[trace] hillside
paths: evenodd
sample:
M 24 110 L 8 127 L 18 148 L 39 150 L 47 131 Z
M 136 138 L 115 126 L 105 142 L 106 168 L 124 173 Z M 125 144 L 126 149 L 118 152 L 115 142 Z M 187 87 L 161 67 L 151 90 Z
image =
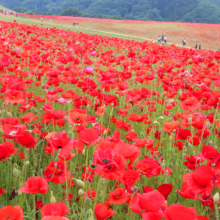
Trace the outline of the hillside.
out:
M 177 0 L 119 0 L 121 1 L 115 0 L 63 0 L 61 3 L 60 0 L 37 0 L 39 1 L 31 0 L 0 0 L 0 4 L 11 9 L 18 7 L 24 7 L 34 11 L 36 10 L 38 14 L 49 13 L 60 15 L 62 11 L 70 7 L 78 8 L 80 12 L 86 13 L 90 15 L 101 15 L 118 16 L 124 19 L 143 20 L 173 21 L 199 22 L 208 23 L 220 23 L 220 0 L 185 0 L 183 1 Z

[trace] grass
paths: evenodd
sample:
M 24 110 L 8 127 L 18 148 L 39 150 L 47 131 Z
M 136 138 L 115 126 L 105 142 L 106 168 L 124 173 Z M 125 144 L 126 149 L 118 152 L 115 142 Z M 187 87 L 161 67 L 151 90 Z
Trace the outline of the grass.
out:
M 123 36 L 119 34 L 114 34 L 104 33 L 100 31 L 96 30 L 92 31 L 93 30 L 86 30 L 82 28 L 78 27 L 80 28 L 73 27 L 66 25 L 54 23 L 41 23 L 40 20 L 36 21 L 37 20 L 29 20 L 28 18 L 22 17 L 18 17 L 6 16 L 2 14 L 0 14 L 0 20 L 2 20 L 8 22 L 12 22 L 15 20 L 20 24 L 35 25 L 46 28 L 53 28 L 55 27 L 60 29 L 69 30 L 75 32 L 80 32 L 93 35 L 98 35 L 105 36 L 113 38 L 113 37 L 118 38 L 133 40 L 142 42 L 147 41 L 138 37 L 135 37 Z M 42 24 L 44 25 L 41 25 Z

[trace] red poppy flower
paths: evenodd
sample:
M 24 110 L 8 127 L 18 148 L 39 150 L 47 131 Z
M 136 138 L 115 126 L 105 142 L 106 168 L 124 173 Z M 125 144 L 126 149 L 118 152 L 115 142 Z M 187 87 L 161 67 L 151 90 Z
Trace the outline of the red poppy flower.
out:
M 35 138 L 33 138 L 32 134 L 31 134 L 27 132 L 24 133 L 20 136 L 16 138 L 16 142 L 17 142 L 26 148 L 34 148 L 37 143 L 37 139 Z
M 111 208 L 109 210 L 108 207 L 105 203 L 96 203 L 95 208 L 95 215 L 97 219 L 98 220 L 104 220 L 111 217 L 115 214 L 115 210 L 114 212 Z
M 168 133 L 172 131 L 172 130 L 178 128 L 176 127 L 180 126 L 180 123 L 177 121 L 171 121 L 173 122 L 165 123 L 164 122 L 163 127 L 164 131 L 168 132 Z
M 215 177 L 216 175 L 214 171 L 213 171 L 211 167 L 205 166 L 204 165 L 200 167 L 193 172 L 188 175 L 187 180 L 187 185 L 190 186 L 190 187 L 195 194 L 200 194 L 204 192 L 206 192 L 206 194 L 210 194 L 213 188 L 213 185 L 215 181 Z
M 0 194 L 1 198 L 3 193 L 7 193 L 7 191 L 1 187 L 0 190 Z
M 62 217 L 66 215 L 69 211 L 69 210 L 66 204 L 65 204 L 61 202 L 53 202 L 55 203 L 51 203 L 44 205 L 42 209 L 41 210 L 41 214 L 43 217 L 46 216 L 58 216 Z
M 198 220 L 200 219 L 198 215 L 196 218 L 196 213 L 197 213 L 195 209 L 191 207 L 186 207 L 178 204 L 175 204 L 168 206 L 164 213 L 165 217 L 166 220 L 177 220 L 175 219 L 182 220 Z M 208 218 L 203 217 L 204 220 L 208 220 Z
M 38 200 L 37 202 L 36 200 L 36 209 L 37 211 L 44 206 L 43 203 L 43 201 L 42 200 Z
M 54 161 L 50 162 L 50 163 L 45 170 L 44 174 L 45 176 L 45 178 L 49 183 L 50 181 L 57 184 L 59 183 L 62 183 L 69 179 L 70 179 L 70 173 L 67 169 L 66 166 L 62 160 L 57 160 L 59 161 Z
M 122 174 L 120 180 L 122 184 L 124 184 L 129 193 L 132 193 L 131 189 L 131 185 L 132 187 L 138 180 L 140 176 L 139 172 L 132 169 L 127 169 L 129 170 L 125 170 Z
M 2 142 L 4 143 L 0 144 L 0 161 L 4 160 L 12 155 L 14 155 L 17 150 L 17 147 L 16 149 L 13 142 Z
M 109 193 L 109 203 L 112 204 L 121 204 L 127 201 L 128 198 L 127 195 L 126 191 L 121 187 L 116 188 L 114 191 L 113 191 Z
M 155 160 L 153 158 L 155 157 L 150 157 L 152 158 L 145 158 L 144 160 L 140 160 L 135 163 L 135 167 L 137 168 L 139 172 L 148 177 L 156 176 L 160 174 L 161 169 L 161 165 Z
M 149 191 L 151 192 L 140 194 L 141 193 L 136 193 L 131 202 L 130 208 L 133 212 L 138 213 L 142 212 L 141 215 L 144 220 L 159 220 L 163 218 L 164 218 L 162 207 L 163 206 L 165 202 L 165 198 L 164 197 L 160 192 L 156 191 Z
M 6 206 L 0 209 L 0 218 L 5 220 L 5 219 L 10 220 L 24 220 L 24 216 L 23 211 L 20 206 Z
M 38 177 L 32 177 L 28 178 L 26 182 L 25 181 L 25 186 L 20 187 L 19 190 L 21 192 L 33 194 L 41 193 L 39 194 L 45 194 L 47 193 L 49 188 L 48 185 L 47 181 L 42 177 L 36 176 Z
M 194 193 L 190 187 L 191 186 L 188 186 L 186 182 L 183 182 L 181 190 L 176 190 L 177 193 L 182 197 L 188 199 L 193 199 L 198 200 L 198 196 Z
M 41 219 L 42 220 L 69 220 L 69 218 L 56 216 L 46 216 Z
M 83 200 L 87 197 L 89 197 L 91 199 L 95 199 L 96 197 L 97 191 L 93 190 L 87 190 L 85 194 L 84 192 L 83 199 Z
M 134 162 L 140 154 L 141 152 L 138 147 L 133 146 L 125 143 L 119 143 L 121 144 L 116 144 L 115 149 L 116 154 L 123 156 L 124 158 L 130 160 L 132 162 Z
M 93 129 L 84 128 L 86 129 L 84 129 L 80 132 L 79 133 L 78 137 L 80 140 L 81 141 L 85 144 L 89 146 L 93 145 L 94 144 L 98 141 L 101 140 L 101 137 L 99 137 L 97 130 L 92 128 Z
M 158 191 L 163 195 L 166 200 L 167 200 L 168 197 L 171 192 L 172 192 L 173 186 L 173 185 L 169 183 L 167 184 L 163 184 L 158 187 L 157 190 Z
M 198 155 L 191 155 L 190 159 L 188 156 L 184 156 L 184 158 L 188 161 L 184 162 L 184 165 L 186 165 L 188 169 L 193 170 L 194 170 L 201 165 L 202 162 L 203 164 L 204 159 L 202 155 L 201 154 L 200 152 Z
M 4 133 L 4 136 L 9 139 L 13 139 L 18 137 L 22 135 L 25 131 L 26 129 L 26 125 L 17 125 L 5 124 L 7 125 L 3 125 L 2 129 Z
M 85 124 L 86 122 L 87 115 L 83 113 L 81 113 L 76 110 L 71 110 L 70 113 L 71 122 L 74 124 Z
M 102 175 L 102 177 L 111 180 L 115 180 L 120 178 L 121 174 L 121 172 L 125 169 L 126 165 L 126 160 L 121 156 L 116 154 L 113 149 L 109 148 L 103 151 L 103 150 L 99 148 L 99 149 L 96 150 L 93 155 L 94 157 L 94 164 L 95 164 L 99 165 L 95 168 L 96 173 L 99 175 L 103 174 Z
M 181 105 L 180 105 L 183 110 L 187 111 L 191 111 L 199 108 L 200 104 L 195 97 L 189 97 L 187 98 L 183 101 L 181 103 Z

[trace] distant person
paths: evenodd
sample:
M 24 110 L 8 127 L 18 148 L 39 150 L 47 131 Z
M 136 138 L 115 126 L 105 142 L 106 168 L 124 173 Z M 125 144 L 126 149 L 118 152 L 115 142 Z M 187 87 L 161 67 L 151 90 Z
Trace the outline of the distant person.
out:
M 159 35 L 158 37 L 158 42 L 162 41 L 161 40 L 161 37 Z
M 77 21 L 76 26 L 78 29 L 78 23 Z
M 196 40 L 195 49 L 197 49 L 197 42 Z
M 199 43 L 199 49 L 201 49 L 201 43 Z
M 50 23 L 52 23 L 52 19 L 50 19 Z
M 162 41 L 164 41 L 164 35 L 162 35 Z
M 167 36 L 164 37 L 164 42 L 167 43 Z
M 41 22 L 43 22 L 43 18 L 41 16 Z
M 186 46 L 186 39 L 184 38 L 182 42 L 183 42 L 183 46 Z

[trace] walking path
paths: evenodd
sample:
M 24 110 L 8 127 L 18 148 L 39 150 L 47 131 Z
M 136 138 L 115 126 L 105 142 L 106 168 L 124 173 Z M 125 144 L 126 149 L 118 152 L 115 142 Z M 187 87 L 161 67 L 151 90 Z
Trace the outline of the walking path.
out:
M 143 38 L 138 36 L 123 34 L 118 33 L 114 32 L 100 31 L 100 30 L 85 28 L 84 28 L 79 27 L 75 29 L 78 29 L 92 31 L 97 32 L 109 34 L 115 35 L 128 37 L 140 39 L 148 41 L 152 41 L 157 42 L 157 40 L 148 38 Z M 73 26 L 60 24 L 60 23 L 41 22 L 41 21 L 30 19 L 23 17 L 15 17 L 15 19 L 19 19 L 26 20 L 39 23 L 53 25 L 53 26 L 57 25 L 65 27 L 69 27 L 73 28 Z M 184 45 L 172 43 L 166 43 L 169 45 L 174 45 L 180 47 L 188 48 L 192 48 L 193 47 L 182 46 Z

